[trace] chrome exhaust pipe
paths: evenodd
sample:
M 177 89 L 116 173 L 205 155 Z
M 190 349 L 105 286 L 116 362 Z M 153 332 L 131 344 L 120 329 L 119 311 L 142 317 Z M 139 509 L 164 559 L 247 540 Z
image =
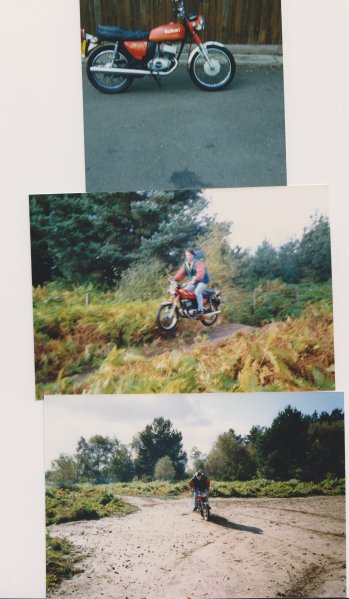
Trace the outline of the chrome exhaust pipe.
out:
M 149 75 L 152 73 L 148 70 L 128 69 L 123 68 L 111 67 L 95 66 L 90 67 L 90 72 L 97 72 L 107 74 L 130 75 Z
M 206 313 L 202 316 L 204 317 L 205 316 L 210 316 L 214 315 L 221 314 L 221 310 L 217 310 L 219 311 L 209 312 L 211 313 Z
M 177 59 L 175 59 L 175 64 L 170 70 L 165 72 L 157 71 L 152 71 L 148 69 L 147 70 L 120 68 L 116 67 L 98 66 L 91 66 L 90 69 L 91 72 L 97 72 L 106 74 L 127 75 L 135 75 L 133 76 L 141 75 L 145 75 L 166 76 L 170 74 L 175 70 L 178 65 Z

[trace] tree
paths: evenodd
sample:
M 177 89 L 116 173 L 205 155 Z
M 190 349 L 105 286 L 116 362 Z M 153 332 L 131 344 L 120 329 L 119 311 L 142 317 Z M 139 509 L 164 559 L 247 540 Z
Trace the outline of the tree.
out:
M 205 466 L 210 475 L 220 480 L 247 480 L 253 477 L 256 472 L 256 465 L 247 447 L 246 440 L 238 434 L 237 436 L 232 428 L 229 431 L 220 435 L 206 459 Z
M 30 209 L 32 240 L 32 257 L 33 279 L 35 285 L 44 283 L 54 279 L 62 279 L 67 283 L 80 284 L 90 282 L 106 287 L 115 285 L 125 270 L 140 260 L 161 259 L 164 264 L 177 264 L 181 258 L 185 247 L 194 243 L 196 238 L 208 230 L 212 219 L 202 214 L 207 202 L 199 190 L 185 190 L 164 192 L 137 192 L 101 194 L 68 194 L 57 196 L 31 196 Z
M 202 250 L 205 256 L 205 260 L 212 279 L 212 285 L 228 288 L 233 286 L 233 279 L 236 274 L 237 268 L 234 253 L 231 249 L 228 239 L 230 234 L 230 230 L 231 224 L 226 222 L 213 224 L 211 230 L 197 240 L 197 249 Z
M 276 279 L 279 275 L 279 266 L 277 252 L 275 248 L 271 245 L 269 241 L 264 240 L 262 244 L 258 247 L 253 257 L 252 266 L 253 271 L 253 275 L 256 280 L 265 279 Z
M 344 415 L 342 410 L 338 409 L 334 409 L 331 413 L 323 412 L 319 415 L 315 412 L 312 416 L 308 431 L 308 442 L 309 446 L 307 454 L 307 459 L 305 467 L 305 475 L 308 480 L 320 481 L 328 477 L 340 478 L 345 476 Z
M 95 484 L 106 483 L 110 482 L 110 472 L 116 452 L 119 448 L 119 443 L 116 438 L 112 439 L 98 435 L 94 435 L 88 442 L 81 436 L 77 446 L 77 453 L 78 475 L 80 480 L 91 482 Z
M 175 469 L 172 462 L 171 458 L 168 456 L 164 456 L 158 460 L 155 466 L 154 473 L 155 479 L 157 480 L 172 481 L 175 477 Z
M 170 420 L 166 420 L 162 417 L 158 417 L 153 420 L 152 424 L 147 425 L 144 430 L 138 433 L 133 439 L 132 446 L 136 454 L 135 461 L 135 469 L 138 477 L 147 476 L 153 476 L 156 463 L 161 457 L 168 456 L 172 461 L 175 472 L 175 478 L 180 479 L 184 477 L 187 456 L 182 447 L 182 434 L 178 431 L 174 429 Z
M 72 457 L 62 453 L 57 459 L 52 461 L 51 468 L 48 476 L 48 480 L 55 483 L 58 486 L 63 487 L 72 485 L 78 482 L 78 469 L 76 460 Z
M 195 471 L 206 468 L 205 467 L 205 461 L 207 456 L 200 451 L 195 445 L 191 450 L 190 454 L 190 458 L 193 464 Z
M 305 229 L 299 245 L 299 259 L 303 277 L 318 282 L 324 282 L 331 278 L 331 255 L 330 232 L 330 228 L 328 219 L 322 215 L 318 216 L 316 215 L 312 217 L 312 225 L 307 229 Z
M 130 452 L 125 445 L 119 444 L 114 450 L 114 454 L 111 460 L 109 472 L 111 481 L 120 482 L 127 482 L 132 480 L 134 476 L 135 472 L 134 462 L 132 456 Z
M 246 437 L 247 448 L 250 456 L 256 466 L 256 472 L 257 476 L 262 476 L 263 474 L 264 459 L 263 452 L 263 440 L 265 435 L 266 427 L 262 427 L 258 425 L 253 425 L 249 433 Z
M 269 428 L 266 429 L 261 442 L 261 452 L 263 456 L 264 468 L 263 466 L 264 474 L 267 478 L 273 478 L 279 480 L 285 480 L 302 477 L 303 470 L 306 459 L 308 444 L 307 434 L 310 421 L 310 417 L 304 415 L 298 410 L 288 405 L 284 410 L 279 412 Z
M 302 277 L 302 272 L 300 264 L 299 245 L 299 240 L 291 240 L 281 245 L 278 251 L 278 270 L 280 279 L 287 283 L 298 283 Z

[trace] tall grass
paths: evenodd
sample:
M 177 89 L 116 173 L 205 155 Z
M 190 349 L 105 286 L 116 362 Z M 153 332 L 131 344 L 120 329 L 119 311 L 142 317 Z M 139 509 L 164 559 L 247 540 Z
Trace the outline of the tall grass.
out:
M 254 332 L 237 334 L 229 340 L 214 345 L 200 341 L 189 351 L 184 345 L 200 333 L 202 338 L 205 332 L 199 322 L 181 320 L 175 340 L 170 336 L 165 340 L 156 327 L 156 313 L 161 299 L 124 300 L 132 295 L 134 280 L 149 295 L 153 285 L 149 287 L 137 271 L 126 272 L 117 292 L 101 292 L 90 286 L 67 290 L 54 283 L 33 291 L 37 394 L 40 398 L 45 393 L 93 392 L 98 393 L 131 393 L 158 392 L 171 393 L 213 391 L 294 390 L 329 389 L 334 388 L 331 287 L 327 284 L 315 288 L 305 285 L 298 291 L 297 315 L 286 317 L 283 311 L 284 321 L 271 323 Z M 251 296 L 230 290 L 228 295 L 234 294 L 223 306 L 222 320 L 253 322 Z M 283 293 L 284 284 L 274 282 L 265 288 L 258 318 L 262 317 L 261 306 L 268 310 L 276 304 L 268 296 Z M 311 297 L 324 298 L 307 306 Z M 294 297 L 294 293 L 289 290 L 284 295 Z M 85 305 L 86 293 L 89 293 L 89 304 Z
M 96 373 L 90 375 L 83 381 L 74 381 L 63 377 L 51 385 L 46 386 L 47 392 L 128 393 L 159 393 L 222 392 L 269 391 L 330 390 L 334 388 L 334 360 L 332 318 L 332 311 L 326 302 L 320 302 L 305 309 L 299 319 L 289 318 L 283 322 L 271 324 L 261 329 L 250 332 L 241 331 L 229 339 L 223 340 L 214 344 L 202 342 L 185 351 L 171 350 L 149 359 L 135 350 L 131 352 L 126 349 L 113 348 Z
M 34 304 L 35 356 L 37 383 L 80 372 L 89 367 L 97 367 L 113 346 L 124 346 L 149 342 L 156 333 L 155 313 L 159 303 L 155 300 L 147 301 L 135 301 L 128 303 L 120 303 L 115 293 L 107 292 L 89 291 L 91 304 L 85 306 L 85 299 L 88 289 L 82 288 L 61 291 L 56 285 L 52 284 L 42 288 L 35 289 L 33 294 Z

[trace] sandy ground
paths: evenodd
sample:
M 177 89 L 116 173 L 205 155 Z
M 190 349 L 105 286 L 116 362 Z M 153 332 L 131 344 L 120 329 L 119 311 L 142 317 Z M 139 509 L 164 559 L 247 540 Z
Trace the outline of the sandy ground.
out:
M 79 599 L 180 599 L 251 597 L 345 597 L 345 497 L 313 497 L 286 499 L 211 499 L 212 521 L 205 522 L 198 513 L 193 513 L 191 500 L 187 498 L 164 500 L 159 499 L 129 498 L 129 502 L 137 504 L 140 510 L 123 518 L 114 517 L 95 521 L 71 523 L 51 527 L 51 533 L 68 539 L 88 555 L 82 563 L 84 572 L 63 583 L 50 597 L 75 597 Z

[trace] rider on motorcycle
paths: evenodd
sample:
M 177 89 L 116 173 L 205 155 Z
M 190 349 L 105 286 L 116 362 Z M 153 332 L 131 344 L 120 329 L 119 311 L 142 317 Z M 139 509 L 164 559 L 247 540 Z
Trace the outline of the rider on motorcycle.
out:
M 190 487 L 194 492 L 194 502 L 193 511 L 197 511 L 197 499 L 199 492 L 206 492 L 206 501 L 209 506 L 209 493 L 210 481 L 207 475 L 200 470 L 199 469 L 189 482 Z
M 185 251 L 185 260 L 180 269 L 174 278 L 176 281 L 180 281 L 186 277 L 188 277 L 190 281 L 184 288 L 194 292 L 196 296 L 198 309 L 197 316 L 202 316 L 204 312 L 203 305 L 203 298 L 202 293 L 206 288 L 210 280 L 210 277 L 204 261 L 204 254 L 200 251 L 195 252 L 195 249 L 190 248 Z

